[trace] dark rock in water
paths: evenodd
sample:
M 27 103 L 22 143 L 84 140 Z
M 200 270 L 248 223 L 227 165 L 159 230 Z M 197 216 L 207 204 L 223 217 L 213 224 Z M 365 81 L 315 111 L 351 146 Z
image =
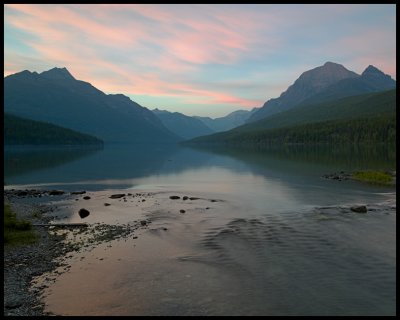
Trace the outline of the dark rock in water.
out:
M 323 177 L 327 179 L 330 179 L 340 181 L 347 180 L 351 179 L 351 174 L 347 173 L 343 172 L 345 171 L 340 171 L 340 173 L 326 174 L 321 177 Z
M 207 207 L 204 209 L 208 210 L 211 208 Z
M 110 206 L 110 204 L 108 203 L 104 203 L 104 206 Z
M 17 196 L 25 196 L 29 193 L 26 191 L 20 190 L 22 191 L 18 191 L 17 194 Z
M 363 206 L 353 206 L 349 209 L 351 209 L 351 211 L 359 213 L 366 213 L 367 211 L 367 209 L 365 205 L 361 205 Z
M 82 198 L 86 200 L 88 200 L 92 198 L 90 196 L 86 196 L 84 197 Z
M 197 200 L 201 198 L 196 197 L 191 197 L 188 199 L 193 200 Z
M 182 209 L 181 208 L 180 213 L 185 213 L 186 211 Z
M 180 199 L 180 197 L 178 196 L 171 196 L 168 198 L 173 199 Z
M 50 195 L 60 195 L 64 194 L 64 191 L 58 190 L 52 190 L 47 193 Z
M 112 195 L 108 198 L 114 199 L 121 198 L 125 196 L 125 194 L 115 194 L 113 195 Z
M 73 191 L 75 192 L 71 192 L 71 195 L 85 194 L 87 192 L 85 191 Z
M 219 200 L 212 199 L 209 201 L 213 202 L 217 202 Z
M 142 198 L 142 202 L 145 202 L 147 200 L 143 199 Z
M 185 196 L 181 199 L 186 200 L 188 199 L 188 196 Z
M 86 209 L 83 208 L 79 210 L 79 215 L 82 219 L 88 216 L 89 216 L 90 212 Z
M 142 226 L 143 226 L 147 224 L 147 221 L 143 220 L 141 221 L 140 222 Z

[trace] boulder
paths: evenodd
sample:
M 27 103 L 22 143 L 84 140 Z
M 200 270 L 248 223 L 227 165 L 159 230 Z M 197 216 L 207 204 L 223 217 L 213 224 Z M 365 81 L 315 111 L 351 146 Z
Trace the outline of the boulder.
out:
M 82 219 L 87 217 L 87 215 L 88 217 L 90 213 L 87 209 L 81 208 L 78 213 L 79 213 L 79 215 Z

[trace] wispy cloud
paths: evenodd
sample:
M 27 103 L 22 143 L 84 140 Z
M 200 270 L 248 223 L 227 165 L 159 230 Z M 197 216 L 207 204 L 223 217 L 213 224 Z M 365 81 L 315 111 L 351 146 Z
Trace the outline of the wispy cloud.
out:
M 307 67 L 315 67 L 328 60 L 344 63 L 350 69 L 373 64 L 395 77 L 395 15 L 386 6 L 328 5 L 244 5 L 112 4 L 91 5 L 87 4 L 66 5 L 52 4 L 5 4 L 5 75 L 26 69 L 40 71 L 56 66 L 66 66 L 76 78 L 88 81 L 103 91 L 110 93 L 122 92 L 134 98 L 147 96 L 145 100 L 136 102 L 153 107 L 158 107 L 151 99 L 152 95 L 160 97 L 174 97 L 177 104 L 191 106 L 203 106 L 198 111 L 203 115 L 210 111 L 219 116 L 218 107 L 250 108 L 262 105 L 264 101 L 277 96 Z M 363 32 L 369 25 L 375 26 L 368 32 Z

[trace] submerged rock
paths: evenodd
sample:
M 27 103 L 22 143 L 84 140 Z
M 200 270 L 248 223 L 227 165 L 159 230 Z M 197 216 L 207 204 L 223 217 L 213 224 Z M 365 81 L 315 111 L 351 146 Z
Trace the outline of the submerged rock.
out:
M 87 192 L 85 191 L 73 191 L 75 192 L 71 192 L 71 195 L 85 194 Z
M 351 209 L 351 211 L 359 213 L 366 213 L 367 211 L 367 209 L 365 205 L 360 205 L 362 206 L 353 206 L 349 209 Z
M 47 193 L 50 195 L 60 195 L 64 194 L 64 191 L 58 190 L 52 190 Z
M 78 213 L 79 213 L 79 215 L 82 219 L 88 216 L 89 216 L 90 213 L 87 209 L 81 208 Z

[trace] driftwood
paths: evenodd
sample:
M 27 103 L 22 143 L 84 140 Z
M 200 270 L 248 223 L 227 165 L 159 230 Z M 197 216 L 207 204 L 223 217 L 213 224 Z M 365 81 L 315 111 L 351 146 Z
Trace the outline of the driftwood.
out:
M 52 227 L 86 227 L 89 225 L 85 223 L 72 223 L 66 224 L 60 223 L 62 224 L 31 224 L 34 226 Z

